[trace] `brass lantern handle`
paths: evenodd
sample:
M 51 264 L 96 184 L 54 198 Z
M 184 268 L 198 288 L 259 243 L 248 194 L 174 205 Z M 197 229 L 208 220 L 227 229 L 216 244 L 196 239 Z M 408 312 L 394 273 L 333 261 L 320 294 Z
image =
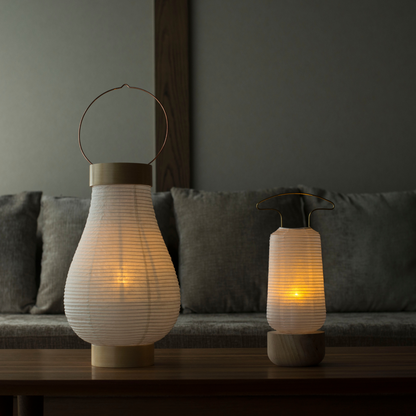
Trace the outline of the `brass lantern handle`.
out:
M 283 193 L 272 196 L 264 199 L 256 204 L 256 208 L 259 210 L 271 210 L 276 211 L 279 213 L 281 221 L 281 228 L 283 225 L 283 217 L 280 211 L 274 208 L 260 208 L 259 205 L 264 202 L 273 198 L 282 196 L 293 195 L 299 195 L 310 196 L 315 197 L 330 203 L 333 206 L 330 208 L 316 208 L 311 211 L 308 215 L 308 226 L 310 229 L 310 224 L 311 214 L 316 211 L 319 210 L 332 210 L 335 208 L 335 204 L 331 201 L 322 197 L 313 194 L 297 192 L 291 192 L 287 193 Z
M 119 87 L 113 88 L 104 92 L 95 98 L 89 105 L 84 112 L 81 118 L 78 130 L 78 143 L 82 154 L 87 161 L 91 164 L 94 164 L 90 160 L 86 155 L 82 147 L 81 140 L 81 129 L 84 118 L 87 112 L 90 108 L 99 98 L 108 93 L 112 91 L 121 89 L 125 87 L 142 91 L 150 95 L 159 105 L 164 113 L 166 125 L 166 131 L 163 144 L 161 148 L 154 158 L 148 163 L 150 165 L 154 161 L 155 161 L 162 151 L 166 144 L 168 135 L 168 118 L 165 109 L 161 103 L 153 94 L 146 90 L 141 88 L 131 86 L 127 84 L 123 84 L 123 85 Z

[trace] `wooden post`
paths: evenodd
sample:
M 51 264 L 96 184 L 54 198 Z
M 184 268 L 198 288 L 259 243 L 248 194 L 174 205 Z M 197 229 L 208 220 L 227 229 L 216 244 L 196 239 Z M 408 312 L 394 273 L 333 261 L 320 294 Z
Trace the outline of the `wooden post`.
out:
M 188 0 L 155 0 L 154 18 L 155 22 L 155 95 L 162 103 L 166 110 L 169 121 L 169 137 L 165 148 L 156 161 L 156 191 L 168 191 L 172 186 L 190 188 L 190 120 L 189 97 L 189 13 Z M 157 107 L 156 112 L 156 146 L 157 152 L 161 147 L 164 139 L 165 129 L 165 121 L 162 111 Z

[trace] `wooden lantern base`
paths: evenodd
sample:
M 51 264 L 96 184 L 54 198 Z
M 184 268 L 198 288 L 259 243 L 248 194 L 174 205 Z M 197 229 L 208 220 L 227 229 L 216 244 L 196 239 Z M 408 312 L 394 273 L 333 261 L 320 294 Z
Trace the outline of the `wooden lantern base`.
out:
M 291 334 L 279 333 L 275 331 L 270 331 L 267 335 L 267 350 L 269 359 L 277 366 L 292 367 L 298 367 L 318 365 L 323 359 L 325 355 L 325 335 L 323 331 L 319 331 L 303 334 Z
M 113 368 L 130 367 L 144 367 L 154 365 L 154 344 L 148 344 L 150 345 L 128 346 L 101 346 L 91 345 L 91 362 L 93 366 L 100 367 L 109 367 Z

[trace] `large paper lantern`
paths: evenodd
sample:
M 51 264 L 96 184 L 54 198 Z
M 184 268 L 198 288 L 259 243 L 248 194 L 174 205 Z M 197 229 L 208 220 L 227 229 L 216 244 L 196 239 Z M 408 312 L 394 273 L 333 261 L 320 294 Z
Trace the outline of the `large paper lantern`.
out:
M 65 313 L 72 328 L 82 339 L 92 344 L 92 365 L 107 367 L 128 367 L 153 365 L 154 343 L 166 335 L 174 325 L 179 314 L 180 302 L 179 286 L 171 259 L 157 224 L 151 198 L 152 169 L 150 164 L 128 163 L 100 163 L 90 165 L 90 185 L 92 189 L 91 205 L 85 228 L 69 270 L 64 297 Z
M 310 227 L 310 214 L 308 220 L 308 227 L 300 228 L 286 228 L 282 226 L 283 221 L 281 213 L 277 210 L 281 216 L 281 227 L 271 234 L 270 239 L 267 308 L 267 319 L 271 327 L 275 330 L 268 333 L 268 354 L 271 361 L 278 365 L 287 366 L 301 366 L 318 364 L 323 358 L 325 354 L 325 345 L 324 332 L 319 330 L 325 322 L 326 314 L 321 243 L 320 234 Z M 266 209 L 258 207 L 260 203 L 272 198 L 285 195 L 300 195 L 315 196 L 310 194 L 300 193 L 284 193 L 267 198 L 256 205 L 259 210 Z M 333 209 L 333 208 L 316 208 L 326 210 Z

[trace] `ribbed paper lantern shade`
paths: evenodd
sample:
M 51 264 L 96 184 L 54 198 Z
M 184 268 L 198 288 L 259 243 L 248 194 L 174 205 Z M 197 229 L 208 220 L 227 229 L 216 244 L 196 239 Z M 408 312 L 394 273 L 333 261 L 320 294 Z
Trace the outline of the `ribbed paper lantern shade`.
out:
M 259 208 L 260 204 L 272 198 L 281 196 L 296 195 L 314 196 L 330 203 L 334 206 L 332 202 L 312 194 L 298 193 L 286 193 L 272 196 L 261 201 L 257 205 L 258 210 L 274 210 L 280 214 L 281 226 L 270 237 L 267 312 L 267 319 L 270 325 L 275 330 L 267 333 L 267 349 L 270 360 L 275 364 L 281 366 L 306 366 L 319 364 L 325 356 L 325 343 L 324 332 L 320 330 L 325 321 L 326 313 L 321 243 L 320 235 L 310 227 L 310 213 L 308 219 L 308 227 L 300 228 L 283 228 L 283 216 L 280 211 L 274 208 Z M 330 210 L 334 208 L 317 208 L 314 210 Z
M 175 324 L 179 311 L 179 290 L 174 268 L 157 224 L 152 204 L 150 186 L 140 185 L 104 185 L 93 187 L 90 211 L 84 232 L 70 267 L 65 292 L 65 310 L 70 325 L 83 340 L 98 346 L 127 346 L 152 344 L 166 335 Z
M 270 246 L 267 307 L 267 319 L 271 327 L 280 333 L 297 334 L 307 333 L 319 330 L 325 322 L 326 315 L 320 234 L 311 228 L 280 228 L 270 236 Z

